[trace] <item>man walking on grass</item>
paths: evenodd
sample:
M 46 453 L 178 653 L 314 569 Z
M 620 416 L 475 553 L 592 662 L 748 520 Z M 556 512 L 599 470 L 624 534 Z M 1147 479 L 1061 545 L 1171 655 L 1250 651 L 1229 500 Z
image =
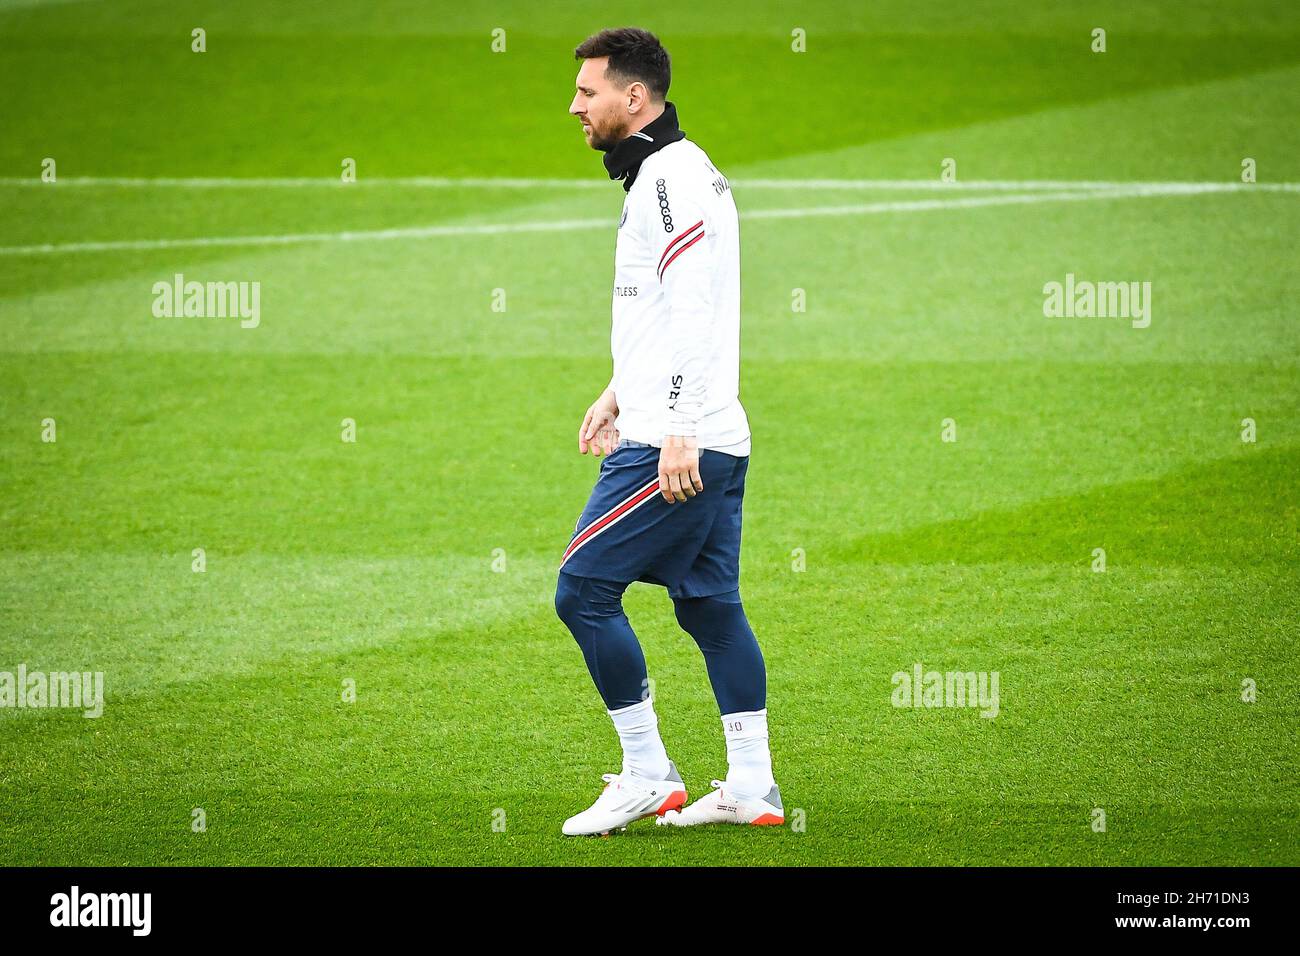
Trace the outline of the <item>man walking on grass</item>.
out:
M 750 451 L 749 423 L 738 398 L 740 294 L 738 216 L 727 180 L 678 126 L 675 106 L 667 100 L 671 59 L 656 37 L 642 29 L 602 30 L 574 51 L 581 63 L 570 113 L 580 120 L 588 145 L 602 152 L 611 179 L 621 180 L 627 193 L 618 229 L 613 294 L 613 378 L 583 418 L 578 437 L 579 452 L 603 456 L 599 477 L 562 558 L 555 598 L 556 612 L 575 637 L 621 741 L 622 772 L 603 775 L 607 785 L 592 805 L 564 822 L 565 835 L 604 834 L 650 815 L 662 824 L 687 826 L 706 823 L 781 824 L 785 819 L 768 748 L 765 664 L 742 607 L 738 588 L 743 490 Z M 713 781 L 714 790 L 687 806 L 688 792 L 659 735 L 643 652 L 622 608 L 622 594 L 634 580 L 665 586 L 674 603 L 677 620 L 702 650 L 722 720 L 728 755 L 727 779 Z

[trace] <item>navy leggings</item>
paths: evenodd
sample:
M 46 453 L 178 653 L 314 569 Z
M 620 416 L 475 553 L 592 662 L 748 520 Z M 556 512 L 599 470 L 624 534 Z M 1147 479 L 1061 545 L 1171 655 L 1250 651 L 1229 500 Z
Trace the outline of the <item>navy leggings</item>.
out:
M 555 597 L 556 612 L 576 639 L 593 680 L 609 711 L 637 704 L 648 696 L 647 671 L 643 652 L 623 610 L 622 597 L 628 585 L 560 572 Z M 738 589 L 729 593 L 704 597 L 674 599 L 677 621 L 701 648 L 720 714 L 762 710 L 766 703 L 766 671 L 760 648 L 744 614 Z

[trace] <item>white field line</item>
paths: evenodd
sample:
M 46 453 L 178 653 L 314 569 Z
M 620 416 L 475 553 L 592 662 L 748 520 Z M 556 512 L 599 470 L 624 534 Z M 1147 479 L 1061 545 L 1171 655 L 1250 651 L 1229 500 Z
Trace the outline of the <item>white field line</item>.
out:
M 757 210 L 742 214 L 744 219 L 769 219 L 927 211 L 943 209 L 958 209 L 1051 202 L 1086 201 L 1137 197 L 1191 195 L 1222 191 L 1217 184 L 1133 184 L 1118 188 L 1101 190 L 1065 190 L 1053 192 L 1034 192 L 946 199 L 935 199 L 904 201 L 892 201 L 834 206 L 817 206 L 794 209 Z
M 575 230 L 615 225 L 616 221 L 606 218 L 594 219 L 472 225 L 421 226 L 377 230 L 261 235 L 64 243 L 27 246 L 0 247 L 0 256 L 26 255 L 226 246 L 267 246 L 335 242 L 380 241 L 433 238 L 445 236 L 463 236 Z
M 1133 187 L 1174 190 L 1184 188 L 1199 191 L 1217 191 L 1230 192 L 1254 190 L 1300 192 L 1300 182 L 1254 183 L 1207 181 L 1152 181 L 980 180 L 945 182 L 934 180 L 805 179 L 753 179 L 735 181 L 735 185 L 750 188 L 789 190 L 805 189 L 816 190 L 853 190 L 1018 191 L 1051 191 L 1068 189 L 1111 190 Z
M 518 223 L 439 225 L 340 232 L 83 242 L 0 247 L 0 256 L 14 256 L 224 246 L 267 246 L 335 242 L 384 241 L 459 236 L 494 235 L 536 232 L 559 232 L 598 228 L 611 229 L 614 221 L 611 217 Z M 939 199 L 876 202 L 859 204 L 748 211 L 741 214 L 741 219 L 754 220 L 903 213 L 1052 202 L 1087 201 L 1142 197 L 1195 195 L 1223 191 L 1221 183 L 1168 183 L 1164 184 L 1132 184 L 1107 190 L 1069 190 Z
M 51 184 L 34 177 L 0 177 L 0 187 L 84 187 L 140 189 L 157 188 L 201 189 L 328 188 L 347 189 L 362 188 L 491 189 L 610 189 L 610 181 L 602 178 L 578 179 L 553 178 L 431 177 L 362 178 L 347 184 L 336 178 L 284 177 L 280 178 L 200 177 L 196 178 L 64 177 Z M 1217 191 L 1300 191 L 1300 183 L 1265 183 L 1165 181 L 978 180 L 946 182 L 935 179 L 822 179 L 740 178 L 731 180 L 737 188 L 787 190 L 1007 191 L 1052 191 L 1066 189 L 1109 190 L 1134 186 L 1153 187 L 1211 187 Z

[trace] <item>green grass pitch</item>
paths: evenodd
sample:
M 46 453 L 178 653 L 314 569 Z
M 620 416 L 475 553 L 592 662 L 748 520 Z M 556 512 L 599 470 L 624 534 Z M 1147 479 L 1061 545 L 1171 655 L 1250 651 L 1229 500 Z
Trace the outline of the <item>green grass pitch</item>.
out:
M 107 700 L 98 720 L 67 709 L 0 708 L 0 864 L 1027 864 L 1106 865 L 1297 864 L 1300 409 L 1300 191 L 1300 57 L 1300 17 L 1289 4 L 1114 2 L 1091 4 L 758 3 L 542 4 L 136 2 L 0 4 L 0 669 L 103 671 Z M 733 181 L 743 235 L 742 396 L 753 426 L 741 590 L 767 659 L 774 766 L 790 818 L 785 828 L 672 830 L 641 823 L 610 840 L 563 840 L 559 823 L 589 803 L 620 758 L 613 731 L 551 600 L 558 559 L 596 474 L 573 440 L 582 412 L 607 381 L 613 243 L 622 197 L 568 115 L 576 42 L 601 27 L 634 23 L 657 31 L 673 55 L 681 124 Z M 647 652 L 664 738 L 694 797 L 726 772 L 722 733 L 701 658 L 661 590 L 634 585 L 626 604 Z M 1042 287 L 1065 278 L 1151 282 L 1150 319 L 1045 317 Z M 893 707 L 893 674 L 923 668 L 999 674 L 1000 710 Z M 260 321 L 153 315 L 154 282 L 186 279 L 260 283 Z M 1234 190 L 1081 195 L 1046 182 L 1239 184 Z M 311 240 L 211 243 L 212 238 L 304 236 Z M 356 160 L 357 183 L 338 183 L 344 158 Z M 950 158 L 958 181 L 935 189 Z

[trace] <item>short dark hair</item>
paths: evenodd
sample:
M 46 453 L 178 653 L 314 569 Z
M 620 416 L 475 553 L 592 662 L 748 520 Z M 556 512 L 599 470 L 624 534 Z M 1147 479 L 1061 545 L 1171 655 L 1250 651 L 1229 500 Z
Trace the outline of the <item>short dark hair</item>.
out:
M 670 56 L 655 35 L 645 30 L 632 27 L 604 29 L 583 41 L 575 50 L 575 59 L 609 58 L 605 75 L 625 85 L 635 81 L 643 82 L 655 100 L 663 100 L 668 93 L 671 77 Z

